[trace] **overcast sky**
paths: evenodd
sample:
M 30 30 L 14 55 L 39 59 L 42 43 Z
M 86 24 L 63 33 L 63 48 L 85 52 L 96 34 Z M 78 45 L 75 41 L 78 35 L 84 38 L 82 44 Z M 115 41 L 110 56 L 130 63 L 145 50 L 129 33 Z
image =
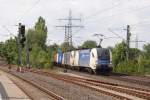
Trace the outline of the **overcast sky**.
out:
M 126 38 L 126 30 L 125 30 L 127 25 L 131 25 L 131 31 L 132 35 L 131 37 L 131 41 L 135 41 L 137 35 L 140 41 L 146 41 L 144 42 L 139 43 L 139 48 L 141 49 L 144 43 L 150 43 L 150 0 L 0 0 L 0 13 L 1 11 L 0 20 L 0 41 L 5 41 L 5 40 L 10 38 L 10 34 L 8 30 L 15 35 L 17 35 L 17 29 L 16 25 L 20 22 L 26 25 L 27 29 L 33 27 L 39 16 L 41 16 L 46 19 L 46 24 L 48 27 L 48 40 L 52 40 L 51 44 L 55 42 L 59 44 L 64 40 L 64 32 L 63 28 L 57 28 L 54 26 L 58 25 L 62 25 L 68 23 L 65 21 L 59 21 L 56 19 L 62 18 L 66 18 L 70 15 L 69 14 L 70 9 L 72 12 L 72 16 L 75 18 L 80 18 L 83 20 L 80 22 L 76 21 L 72 24 L 79 25 L 84 25 L 84 28 L 74 28 L 73 31 L 73 42 L 75 46 L 82 44 L 83 42 L 84 41 L 89 39 L 98 41 L 98 38 L 92 36 L 93 34 L 98 33 L 104 34 L 107 37 L 116 37 L 115 33 L 110 32 L 110 30 L 118 34 L 123 38 Z M 123 40 L 122 39 L 116 38 L 109 38 L 111 39 L 106 39 L 102 42 L 102 46 L 105 47 L 109 46 L 113 46 L 117 43 L 118 43 Z M 131 42 L 131 47 L 135 47 L 135 42 Z

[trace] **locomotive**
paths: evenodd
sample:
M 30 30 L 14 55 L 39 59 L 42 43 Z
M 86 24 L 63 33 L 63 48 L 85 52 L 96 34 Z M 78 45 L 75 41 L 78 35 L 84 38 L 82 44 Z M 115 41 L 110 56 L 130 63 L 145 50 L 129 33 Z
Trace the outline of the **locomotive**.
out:
M 59 66 L 64 66 L 70 69 L 75 69 L 79 71 L 84 70 L 82 69 L 87 69 L 88 71 L 88 72 L 97 74 L 99 72 L 111 72 L 113 68 L 112 61 L 112 55 L 111 50 L 110 50 L 106 48 L 93 48 L 91 49 L 84 49 L 71 51 L 65 52 L 64 53 L 59 49 L 55 55 L 54 56 L 54 63 L 58 65 Z

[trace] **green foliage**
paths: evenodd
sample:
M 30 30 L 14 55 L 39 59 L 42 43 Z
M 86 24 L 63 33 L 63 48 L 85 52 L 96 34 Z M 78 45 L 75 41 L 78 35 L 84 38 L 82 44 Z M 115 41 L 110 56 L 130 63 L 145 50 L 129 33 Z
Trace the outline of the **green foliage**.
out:
M 49 46 L 49 48 L 52 48 L 57 50 L 59 47 L 59 45 L 55 43 L 54 44 Z
M 81 47 L 84 48 L 95 48 L 97 45 L 96 41 L 90 40 L 88 40 L 84 42 Z
M 5 58 L 8 63 L 8 64 L 15 63 L 16 59 L 15 57 L 17 56 L 17 49 L 16 40 L 11 38 L 10 39 L 5 42 L 6 43 L 1 43 L 0 48 L 0 56 L 4 58 Z
M 135 62 L 131 60 L 126 61 L 128 60 L 126 60 L 121 62 L 115 67 L 115 69 L 114 70 L 118 72 L 128 73 L 132 74 L 130 73 L 137 73 L 138 71 L 138 64 Z
M 142 66 L 144 74 L 150 74 L 150 59 L 141 59 L 140 64 L 140 66 Z
M 33 49 L 32 50 L 30 53 L 30 62 L 33 67 L 42 68 L 50 68 L 51 66 L 49 50 L 51 48 L 46 47 L 45 42 L 46 44 L 47 32 L 47 28 L 45 24 L 46 24 L 44 19 L 41 17 L 39 17 L 38 21 L 36 23 L 34 28 L 33 29 L 29 29 L 27 34 L 28 42 L 29 46 Z
M 129 51 L 129 59 L 134 59 L 138 58 L 141 53 L 142 52 L 138 49 L 134 48 L 130 48 Z
M 145 57 L 150 58 L 150 44 L 149 43 L 143 46 L 144 50 Z
M 29 29 L 27 35 L 28 40 L 30 45 L 35 46 L 39 46 L 43 48 L 44 50 L 46 48 L 46 44 L 45 46 L 47 35 L 47 28 L 45 24 L 45 20 L 41 17 L 39 17 L 37 22 L 36 23 L 34 28 L 33 29 Z
M 31 55 L 32 55 L 31 58 L 31 62 L 32 66 L 40 68 L 44 68 L 45 67 L 45 63 L 49 62 L 48 61 L 47 57 L 48 59 L 48 54 L 43 50 L 39 47 L 36 47 L 32 50 Z
M 39 18 L 34 27 L 35 28 L 30 28 L 27 32 L 26 37 L 27 35 L 28 43 L 29 47 L 32 48 L 32 51 L 30 51 L 30 63 L 32 67 L 43 68 L 50 68 L 52 65 L 50 59 L 50 54 L 49 52 L 50 48 L 46 47 L 45 42 L 46 42 L 47 34 L 47 28 L 45 24 L 45 20 L 41 17 L 39 17 Z M 8 61 L 9 65 L 11 63 L 17 64 L 18 60 L 18 48 L 16 43 L 17 43 L 15 39 L 10 39 L 5 42 L 6 43 L 1 43 L 0 46 L 0 56 L 4 58 Z M 22 61 L 23 65 L 26 65 L 26 48 L 22 48 Z
M 144 51 L 144 53 L 139 50 L 135 48 L 130 48 L 129 51 L 129 59 L 126 58 L 126 54 L 127 48 L 126 44 L 123 42 L 121 43 L 116 45 L 114 49 L 113 50 L 113 63 L 115 67 L 114 70 L 116 72 L 124 73 L 135 74 L 150 74 L 150 61 L 149 56 L 150 58 L 149 53 L 150 47 L 149 45 L 145 45 L 144 48 L 145 53 Z
M 60 46 L 60 47 L 63 51 L 74 50 L 76 48 L 72 45 L 70 45 L 66 42 L 63 42 Z
M 134 60 L 126 60 L 119 63 L 114 69 L 115 72 L 118 72 L 132 74 L 150 74 L 150 59 L 145 59 L 144 56 L 139 56 L 138 61 Z
M 125 42 L 123 42 L 121 43 L 116 45 L 115 48 L 114 47 L 112 54 L 113 52 L 113 62 L 114 66 L 118 66 L 116 65 L 119 64 L 119 62 L 121 62 L 125 60 L 126 58 L 126 54 L 127 46 Z

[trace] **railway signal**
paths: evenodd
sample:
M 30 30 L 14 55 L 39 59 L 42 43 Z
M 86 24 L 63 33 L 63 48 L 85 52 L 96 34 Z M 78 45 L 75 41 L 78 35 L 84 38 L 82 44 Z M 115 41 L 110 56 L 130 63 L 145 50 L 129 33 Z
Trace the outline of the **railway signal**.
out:
M 20 38 L 20 43 L 22 47 L 23 48 L 25 44 L 24 44 L 26 40 L 25 33 L 25 25 L 20 25 L 19 32 L 20 36 L 19 34 Z
M 23 25 L 20 23 L 19 22 L 18 31 L 18 36 L 17 40 L 18 48 L 18 65 L 20 65 L 20 66 L 17 70 L 21 72 L 23 71 L 21 70 L 22 68 L 21 69 L 22 63 L 22 54 L 21 56 L 22 52 L 22 48 L 24 48 L 26 39 L 25 34 L 25 25 Z

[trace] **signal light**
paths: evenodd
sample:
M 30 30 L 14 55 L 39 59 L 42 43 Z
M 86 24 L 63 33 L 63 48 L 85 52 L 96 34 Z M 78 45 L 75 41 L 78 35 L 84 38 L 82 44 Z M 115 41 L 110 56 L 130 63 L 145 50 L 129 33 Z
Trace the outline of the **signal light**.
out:
M 23 43 L 26 41 L 25 32 L 25 25 L 21 25 L 19 30 L 20 38 L 20 43 L 23 48 L 25 44 Z
M 21 25 L 21 30 L 20 34 L 24 35 L 25 33 L 25 25 Z

